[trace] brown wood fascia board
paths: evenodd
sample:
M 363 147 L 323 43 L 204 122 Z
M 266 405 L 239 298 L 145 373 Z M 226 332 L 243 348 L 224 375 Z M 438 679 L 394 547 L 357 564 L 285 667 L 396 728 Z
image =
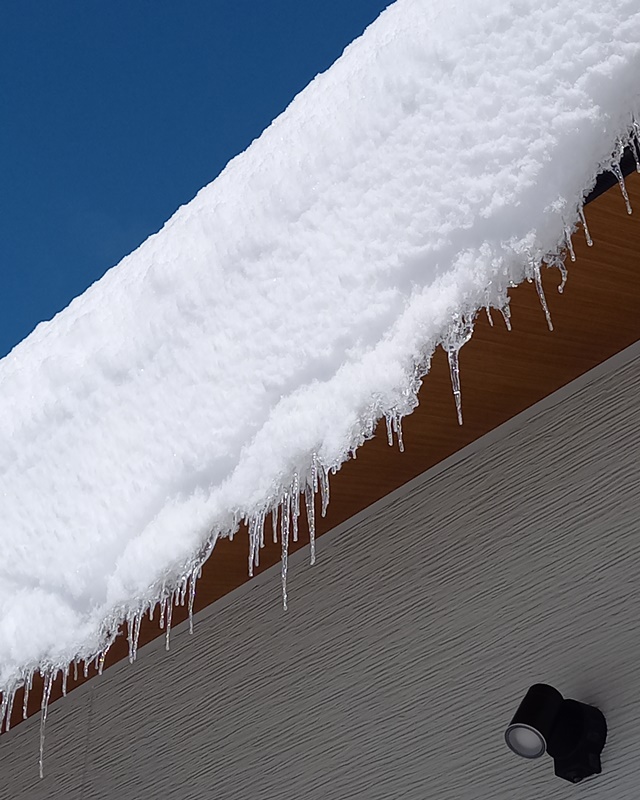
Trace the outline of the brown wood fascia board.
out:
M 585 210 L 594 245 L 588 248 L 581 232 L 573 236 L 577 262 L 569 265 L 569 279 L 563 296 L 558 294 L 559 276 L 555 270 L 544 270 L 544 286 L 555 329 L 550 333 L 534 287 L 526 283 L 511 292 L 513 330 L 509 333 L 498 314 L 494 314 L 494 327 L 480 314 L 472 340 L 463 349 L 460 356 L 464 426 L 458 427 L 445 354 L 438 350 L 420 392 L 418 408 L 404 422 L 405 453 L 388 446 L 384 426 L 358 452 L 357 459 L 347 462 L 331 482 L 331 501 L 326 518 L 319 520 L 317 535 L 321 535 L 592 368 L 640 339 L 640 278 L 636 262 L 640 248 L 640 223 L 627 215 L 619 189 L 613 188 L 595 199 Z M 219 540 L 198 584 L 195 607 L 199 611 L 248 581 L 248 541 L 244 530 L 232 540 Z M 258 573 L 280 561 L 280 548 L 267 538 Z M 121 634 L 107 656 L 105 668 L 128 656 L 127 637 Z M 153 622 L 145 618 L 140 635 L 140 647 L 160 635 L 157 612 Z M 42 679 L 36 675 L 28 704 L 28 716 L 40 710 Z M 633 174 L 627 183 L 632 204 L 640 210 L 640 176 Z M 11 726 L 22 720 L 22 690 L 15 699 Z M 291 545 L 292 552 L 308 544 L 303 513 L 300 541 Z M 186 609 L 180 606 L 173 611 L 174 626 L 186 619 Z M 51 701 L 62 697 L 60 675 L 52 688 Z M 82 673 L 77 680 L 70 676 L 68 690 L 86 681 Z M 96 676 L 95 666 L 89 667 L 88 678 Z M 278 588 L 274 584 L 274 602 L 278 602 Z

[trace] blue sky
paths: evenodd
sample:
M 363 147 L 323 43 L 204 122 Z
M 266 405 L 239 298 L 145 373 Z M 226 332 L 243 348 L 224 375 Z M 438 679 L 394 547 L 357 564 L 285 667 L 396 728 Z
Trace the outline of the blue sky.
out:
M 170 215 L 220 172 L 229 159 L 246 147 L 317 73 L 328 68 L 344 49 L 389 4 L 388 0 L 61 0 L 2 0 L 0 7 L 0 215 L 0 358 L 42 321 L 50 318 L 164 223 Z

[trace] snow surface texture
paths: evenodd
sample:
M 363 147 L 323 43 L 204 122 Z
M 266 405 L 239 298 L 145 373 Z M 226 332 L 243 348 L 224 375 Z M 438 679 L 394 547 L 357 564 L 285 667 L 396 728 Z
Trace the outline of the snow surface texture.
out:
M 339 467 L 385 417 L 397 435 L 401 417 L 412 410 L 433 349 L 442 343 L 449 352 L 455 391 L 457 350 L 471 336 L 474 313 L 485 305 L 508 312 L 507 288 L 527 278 L 538 281 L 542 258 L 556 265 L 596 175 L 617 162 L 621 146 L 632 139 L 640 97 L 640 0 L 398 0 L 241 155 L 154 235 L 52 321 L 42 324 L 0 364 L 1 555 L 0 576 L 0 686 L 6 701 L 37 667 L 50 678 L 73 660 L 100 658 L 124 618 L 131 620 L 133 657 L 140 613 L 160 601 L 168 618 L 172 602 L 193 596 L 197 572 L 219 536 L 231 535 L 244 517 L 251 523 L 252 559 L 258 554 L 265 514 L 278 506 L 284 554 L 305 491 L 310 506 L 319 485 L 328 501 L 328 472 Z

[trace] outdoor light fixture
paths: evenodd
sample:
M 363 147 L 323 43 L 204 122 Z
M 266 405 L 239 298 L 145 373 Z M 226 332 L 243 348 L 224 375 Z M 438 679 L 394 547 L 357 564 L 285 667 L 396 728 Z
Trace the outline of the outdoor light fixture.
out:
M 605 717 L 600 710 L 592 706 L 569 699 L 564 699 L 559 691 L 549 685 L 537 684 L 529 689 L 505 733 L 506 743 L 512 751 L 523 758 L 534 759 L 541 757 L 546 752 L 553 758 L 556 776 L 574 783 L 601 773 L 600 755 L 605 745 L 607 730 Z

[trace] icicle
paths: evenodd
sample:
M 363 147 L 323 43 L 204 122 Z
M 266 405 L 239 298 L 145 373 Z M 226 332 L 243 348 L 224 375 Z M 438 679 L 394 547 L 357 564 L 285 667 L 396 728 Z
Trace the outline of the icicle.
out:
M 194 614 L 194 607 L 196 591 L 196 569 L 190 574 L 189 585 L 188 614 L 189 614 L 189 631 L 192 635 L 194 631 L 194 624 L 193 620 Z
M 457 417 L 459 425 L 463 424 L 461 401 L 461 394 L 459 374 L 459 350 L 450 350 L 447 352 L 452 386 L 457 413 Z
M 485 306 L 485 310 L 488 321 L 491 327 L 494 327 L 494 324 L 489 305 Z
M 84 674 L 84 678 L 87 679 L 88 678 L 89 670 L 89 661 L 85 659 L 84 664 L 84 671 L 83 669 Z
M 611 169 L 619 183 L 622 195 L 625 202 L 627 212 L 630 216 L 632 213 L 632 209 L 629 198 L 620 164 L 620 159 L 623 152 L 622 145 L 619 145 L 619 160 L 611 164 Z
M 6 719 L 7 711 L 9 703 L 9 691 L 4 691 L 2 697 L 2 702 L 0 705 L 0 734 L 4 730 L 8 730 L 6 727 Z
M 550 313 L 548 307 L 542 284 L 540 264 L 534 261 L 533 265 L 534 279 L 540 303 L 544 312 L 550 332 L 553 331 L 553 326 Z
M 403 453 L 404 451 L 403 435 L 402 430 L 402 418 L 397 411 L 394 418 L 395 428 L 395 432 L 397 436 L 398 440 L 398 447 L 400 452 Z
M 305 487 L 305 502 L 310 541 L 310 564 L 314 566 L 316 559 L 315 534 L 315 498 L 312 484 L 307 483 Z
M 385 412 L 385 418 L 387 430 L 387 438 L 388 444 L 391 448 L 394 443 L 392 413 L 390 412 Z
M 43 763 L 44 751 L 45 731 L 48 708 L 51 692 L 53 680 L 53 671 L 48 671 L 44 676 L 41 710 L 40 741 L 39 772 L 41 780 L 44 776 Z
M 580 219 L 582 223 L 585 236 L 586 242 L 589 247 L 593 246 L 593 241 L 590 235 L 585 216 L 582 206 L 579 210 Z
M 323 519 L 325 516 L 328 508 L 330 497 L 329 475 L 324 465 L 320 464 L 319 466 L 318 475 L 321 498 L 321 512 Z
M 570 229 L 567 227 L 565 227 L 565 239 L 566 243 L 570 256 L 572 262 L 576 261 L 575 251 L 574 251 L 572 242 Z
M 282 502 L 282 521 L 281 542 L 282 548 L 281 571 L 282 594 L 283 600 L 283 608 L 286 612 L 288 606 L 287 579 L 288 571 L 289 529 L 290 517 L 290 497 L 288 492 L 285 491 Z
M 74 660 L 74 681 L 77 682 L 78 680 L 78 661 L 76 660 Z
M 164 629 L 165 625 L 165 618 L 167 601 L 167 597 L 164 593 L 160 602 L 160 612 L 159 625 L 160 629 Z M 163 585 L 163 594 L 164 592 L 164 583 Z
M 471 338 L 473 331 L 473 320 L 467 317 L 456 317 L 448 333 L 442 343 L 443 349 L 447 352 L 453 393 L 456 407 L 458 421 L 459 425 L 463 424 L 461 400 L 461 395 L 459 365 L 459 351 Z
M 150 622 L 153 621 L 155 605 L 155 603 L 151 603 L 149 607 L 148 612 Z
M 33 676 L 33 671 L 25 681 L 24 685 L 23 702 L 23 720 L 26 720 L 28 715 L 28 704 L 29 694 L 32 686 Z
M 504 320 L 506 328 L 510 332 L 512 329 L 511 318 L 511 314 L 510 307 L 508 301 L 500 308 L 500 311 Z
M 17 688 L 15 687 L 8 691 L 8 700 L 5 719 L 5 732 L 9 732 L 11 728 L 11 720 L 15 698 Z
M 272 517 L 272 521 L 273 543 L 277 544 L 278 540 L 278 505 L 275 505 L 272 509 L 271 513 Z
M 170 651 L 170 638 L 172 619 L 172 614 L 173 606 L 175 602 L 175 590 L 169 599 L 167 606 L 166 631 L 166 640 L 165 647 L 166 651 Z
M 632 133 L 630 141 L 630 145 L 633 153 L 636 165 L 636 171 L 640 174 L 640 124 L 634 119 L 632 122 Z
M 129 645 L 129 661 L 132 665 L 136 660 L 141 626 L 142 612 L 137 612 L 132 614 L 127 621 L 128 625 Z M 96 667 L 99 669 L 99 662 Z
M 98 666 L 97 668 L 99 677 L 103 674 L 105 663 L 106 657 L 109 647 L 103 649 L 99 656 Z
M 62 694 L 65 698 L 67 694 L 67 686 L 69 674 L 69 666 L 67 665 L 64 669 L 62 673 Z
M 256 518 L 254 517 L 250 519 L 248 526 L 249 540 L 248 571 L 249 577 L 254 577 L 254 565 L 257 566 L 256 562 L 258 546 L 257 537 L 257 531 Z
M 294 473 L 294 476 L 291 489 L 291 499 L 292 503 L 291 510 L 292 536 L 294 542 L 298 542 L 298 520 L 300 512 L 300 494 L 298 473 Z

